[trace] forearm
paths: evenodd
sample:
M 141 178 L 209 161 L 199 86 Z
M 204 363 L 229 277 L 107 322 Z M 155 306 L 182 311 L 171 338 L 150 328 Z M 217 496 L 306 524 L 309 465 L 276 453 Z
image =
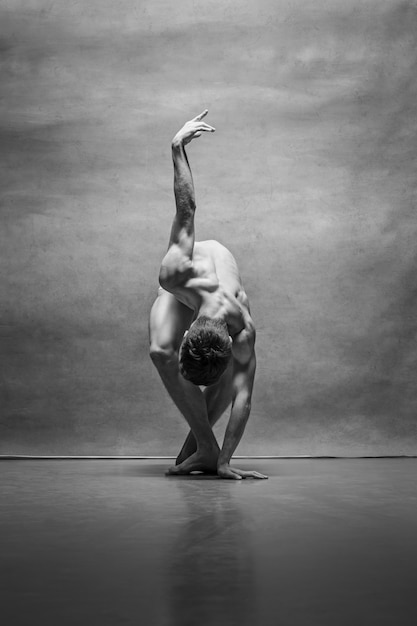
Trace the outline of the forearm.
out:
M 242 437 L 250 414 L 251 406 L 251 400 L 249 396 L 244 396 L 246 397 L 237 398 L 233 404 L 229 421 L 226 430 L 223 444 L 218 461 L 218 467 L 220 467 L 228 465 Z
M 181 222 L 185 222 L 194 216 L 195 208 L 195 195 L 192 175 L 187 156 L 183 142 L 174 139 L 172 143 L 172 154 L 174 169 L 174 192 L 178 217 Z

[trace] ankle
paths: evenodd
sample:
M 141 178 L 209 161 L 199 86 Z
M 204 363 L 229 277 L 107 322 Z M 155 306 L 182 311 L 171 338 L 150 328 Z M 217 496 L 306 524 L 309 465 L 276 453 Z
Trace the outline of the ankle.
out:
M 212 441 L 214 442 L 205 442 L 201 444 L 199 444 L 197 448 L 197 452 L 204 455 L 211 455 L 216 454 L 217 456 L 220 452 L 220 449 L 217 443 L 217 441 Z

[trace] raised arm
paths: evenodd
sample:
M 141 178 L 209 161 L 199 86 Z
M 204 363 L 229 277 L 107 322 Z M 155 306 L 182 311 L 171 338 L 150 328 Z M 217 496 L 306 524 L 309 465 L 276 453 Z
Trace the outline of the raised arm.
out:
M 200 114 L 186 123 L 178 132 L 172 140 L 172 154 L 174 170 L 174 192 L 176 204 L 176 214 L 172 226 L 168 250 L 167 254 L 162 264 L 160 274 L 160 283 L 172 281 L 172 276 L 187 270 L 187 266 L 192 258 L 194 243 L 194 216 L 196 207 L 193 181 L 190 167 L 185 149 L 185 146 L 204 132 L 215 132 L 214 128 L 202 121 L 209 111 L 205 110 Z

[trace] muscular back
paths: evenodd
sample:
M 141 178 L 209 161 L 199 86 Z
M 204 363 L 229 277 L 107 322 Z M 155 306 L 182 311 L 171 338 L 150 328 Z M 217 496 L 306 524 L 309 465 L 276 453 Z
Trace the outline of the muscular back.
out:
M 171 246 L 161 265 L 160 278 L 160 283 L 163 288 L 171 292 L 177 299 L 196 312 L 203 306 L 208 309 L 213 316 L 221 316 L 226 322 L 232 337 L 238 339 L 236 350 L 243 337 L 236 337 L 244 331 L 245 336 L 254 333 L 253 323 L 250 315 L 248 299 L 243 287 L 236 261 L 231 253 L 225 246 L 214 240 L 207 241 L 195 242 L 192 257 L 183 255 L 179 247 Z

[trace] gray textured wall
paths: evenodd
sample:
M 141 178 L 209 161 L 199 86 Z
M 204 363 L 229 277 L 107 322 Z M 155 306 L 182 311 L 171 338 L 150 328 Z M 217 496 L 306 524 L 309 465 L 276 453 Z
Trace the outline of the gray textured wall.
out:
M 416 454 L 416 225 L 415 217 L 417 6 L 415 2 L 317 0 L 313 3 L 270 0 L 230 2 L 91 0 L 85 3 L 43 0 L 0 1 L 1 180 L 1 453 L 84 454 L 175 454 L 187 429 L 167 397 L 147 356 L 147 317 L 157 284 L 158 264 L 164 252 L 174 207 L 169 141 L 180 124 L 206 107 L 217 132 L 194 143 L 189 151 L 196 184 L 198 205 L 197 238 L 219 238 L 237 256 L 258 328 L 258 374 L 251 421 L 238 452 L 253 454 Z

